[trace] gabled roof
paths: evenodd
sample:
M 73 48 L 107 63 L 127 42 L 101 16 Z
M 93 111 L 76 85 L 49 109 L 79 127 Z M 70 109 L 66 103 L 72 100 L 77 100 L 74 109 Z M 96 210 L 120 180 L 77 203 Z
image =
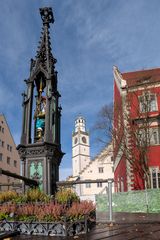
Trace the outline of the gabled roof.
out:
M 154 69 L 140 70 L 138 71 L 122 73 L 121 74 L 123 78 L 124 80 L 125 78 L 128 87 L 131 87 L 140 85 L 148 83 L 153 83 L 160 82 L 160 68 L 156 68 Z
M 87 166 L 83 169 L 82 170 L 79 174 L 80 175 L 86 171 L 87 171 L 90 166 L 95 162 L 98 161 L 96 162 L 101 162 L 99 161 L 103 162 L 107 156 L 110 156 L 112 152 L 112 144 L 110 144 L 108 145 L 101 150 L 101 151 L 94 159 L 90 160 L 90 161 Z
M 9 132 L 9 133 L 14 145 L 16 146 L 16 144 L 12 134 L 9 126 L 5 116 L 4 114 L 0 113 L 0 119 L 1 117 L 3 122 L 4 121 L 6 125 Z

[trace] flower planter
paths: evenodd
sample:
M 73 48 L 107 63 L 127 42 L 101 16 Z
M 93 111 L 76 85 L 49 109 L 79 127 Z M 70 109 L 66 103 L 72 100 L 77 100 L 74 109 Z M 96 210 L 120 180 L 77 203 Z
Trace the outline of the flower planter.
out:
M 95 222 L 95 205 L 90 201 L 83 201 L 79 202 L 77 198 L 75 200 L 75 192 L 71 199 L 71 191 L 63 192 L 66 190 L 60 191 L 60 192 L 53 201 L 46 202 L 45 201 L 48 196 L 42 193 L 37 189 L 33 189 L 35 190 L 30 190 L 26 193 L 25 197 L 26 203 L 18 203 L 19 200 L 24 200 L 24 196 L 16 195 L 17 199 L 15 197 L 15 193 L 5 192 L 0 194 L 2 202 L 3 202 L 0 206 L 0 231 L 10 233 L 17 231 L 21 234 L 33 235 L 56 236 L 71 236 L 88 232 L 92 226 L 91 222 Z

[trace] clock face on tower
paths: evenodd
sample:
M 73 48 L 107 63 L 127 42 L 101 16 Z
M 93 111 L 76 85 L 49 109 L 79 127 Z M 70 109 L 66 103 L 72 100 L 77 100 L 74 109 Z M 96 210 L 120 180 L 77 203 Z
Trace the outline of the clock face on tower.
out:
M 86 138 L 84 137 L 82 137 L 82 142 L 85 143 L 86 143 Z

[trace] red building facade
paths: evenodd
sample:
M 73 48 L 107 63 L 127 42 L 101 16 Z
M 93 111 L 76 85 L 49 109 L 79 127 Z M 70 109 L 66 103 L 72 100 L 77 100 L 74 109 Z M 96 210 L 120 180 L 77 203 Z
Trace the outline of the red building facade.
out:
M 113 135 L 113 139 L 114 161 L 115 165 L 114 169 L 115 191 L 118 192 L 144 189 L 145 187 L 152 188 L 160 188 L 160 68 L 124 73 L 120 73 L 117 67 L 113 67 L 114 81 L 114 112 Z

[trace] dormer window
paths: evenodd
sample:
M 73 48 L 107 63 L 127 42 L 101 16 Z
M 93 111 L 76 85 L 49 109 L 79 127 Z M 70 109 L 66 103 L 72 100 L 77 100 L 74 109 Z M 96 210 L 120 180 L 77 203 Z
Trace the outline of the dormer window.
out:
M 144 113 L 146 112 L 150 112 L 157 111 L 157 102 L 156 95 L 154 94 L 152 94 L 148 92 L 144 93 L 141 97 L 140 95 L 139 100 L 140 112 Z

